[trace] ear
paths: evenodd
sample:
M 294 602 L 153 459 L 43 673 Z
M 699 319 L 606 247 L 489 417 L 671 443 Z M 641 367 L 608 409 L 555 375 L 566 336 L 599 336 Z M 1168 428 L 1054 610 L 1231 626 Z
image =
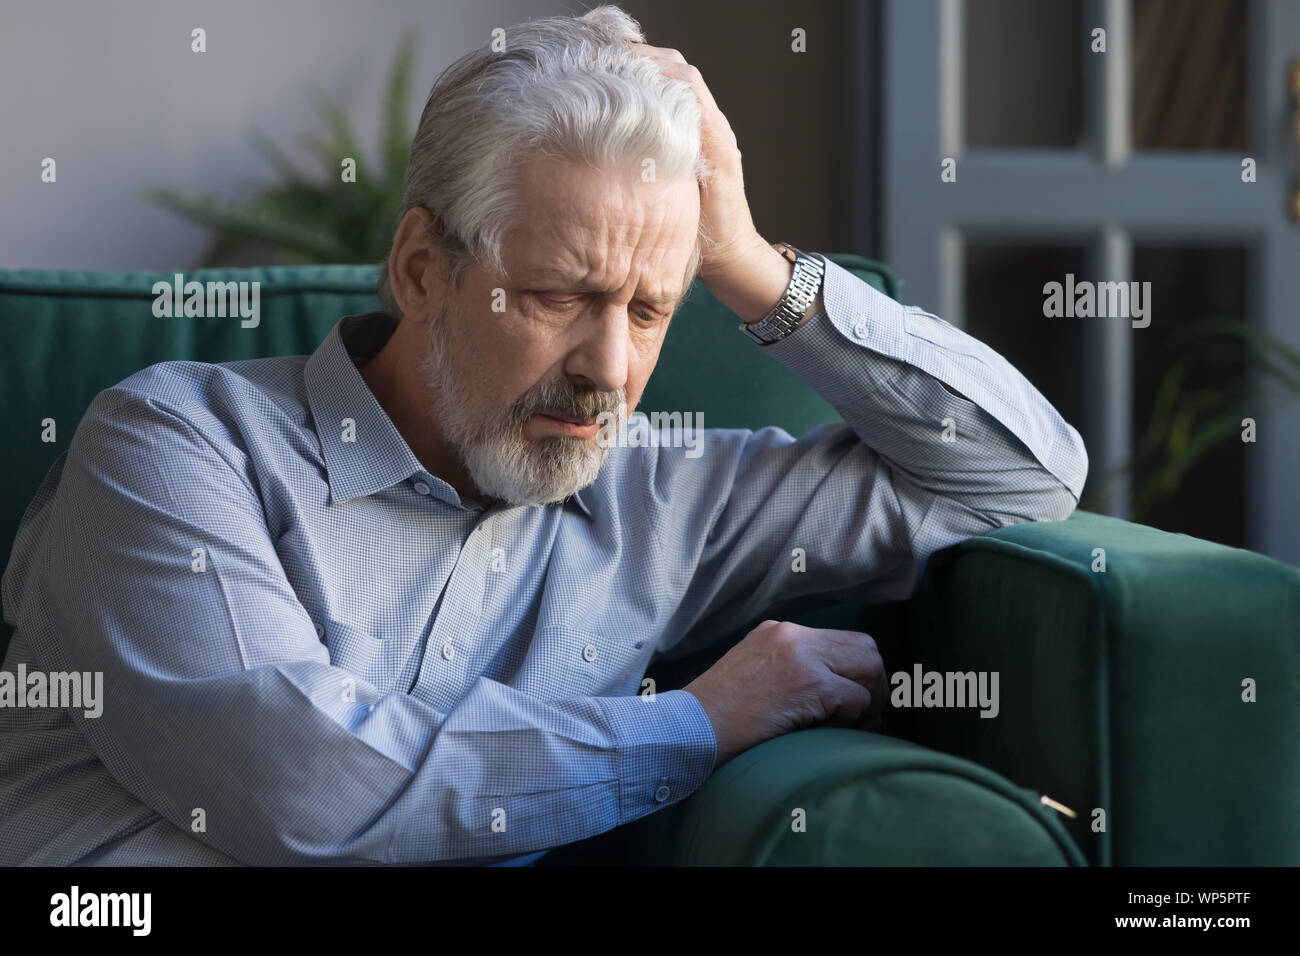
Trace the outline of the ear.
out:
M 393 295 L 404 317 L 420 322 L 427 321 L 446 294 L 445 283 L 441 274 L 438 249 L 430 239 L 430 233 L 441 226 L 428 210 L 417 206 L 407 211 L 397 229 L 388 261 L 389 284 Z

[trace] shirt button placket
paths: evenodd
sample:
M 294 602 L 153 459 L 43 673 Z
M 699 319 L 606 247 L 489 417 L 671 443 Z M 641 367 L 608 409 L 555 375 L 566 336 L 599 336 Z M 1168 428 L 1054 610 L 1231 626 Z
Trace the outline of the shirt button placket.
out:
M 434 654 L 427 651 L 416 684 L 431 683 L 455 693 L 458 688 L 466 652 L 482 612 L 484 582 L 489 564 L 489 535 L 479 533 L 488 529 L 485 521 L 467 532 L 459 555 L 446 586 L 444 600 L 430 631 L 429 646 L 438 649 Z M 456 638 L 460 638 L 462 659 L 459 666 L 453 663 L 457 656 Z

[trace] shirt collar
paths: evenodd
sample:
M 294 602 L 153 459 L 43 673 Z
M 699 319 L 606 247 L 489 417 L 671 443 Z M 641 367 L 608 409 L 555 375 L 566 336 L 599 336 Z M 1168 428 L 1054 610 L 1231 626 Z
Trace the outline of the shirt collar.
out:
M 306 396 L 324 459 L 331 503 L 341 503 L 382 490 L 426 471 L 361 376 L 359 366 L 379 351 L 396 328 L 396 322 L 382 311 L 341 317 L 306 363 L 304 377 Z M 593 514 L 581 491 L 568 498 L 589 518 Z
M 304 370 L 305 389 L 325 463 L 332 504 L 340 503 L 382 490 L 423 471 L 423 467 L 361 377 L 358 365 L 378 352 L 396 326 L 384 313 L 343 316 L 308 360 Z

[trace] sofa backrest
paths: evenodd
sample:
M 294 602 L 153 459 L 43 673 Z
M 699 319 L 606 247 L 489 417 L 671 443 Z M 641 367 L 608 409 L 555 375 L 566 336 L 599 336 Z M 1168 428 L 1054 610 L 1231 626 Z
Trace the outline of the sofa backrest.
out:
M 258 282 L 259 319 L 255 326 L 239 317 L 156 317 L 154 283 L 175 284 L 175 273 L 66 270 L 0 270 L 0 428 L 7 456 L 0 474 L 0 554 L 6 567 L 18 521 L 49 468 L 68 446 L 81 417 L 95 395 L 148 365 L 167 360 L 221 362 L 269 356 L 311 353 L 342 315 L 378 310 L 373 266 L 334 265 L 193 270 L 184 274 L 182 282 Z M 800 380 L 738 333 L 736 319 L 698 281 L 673 321 L 639 409 L 702 413 L 704 427 L 758 427 L 777 424 L 796 436 L 821 423 L 838 420 L 838 413 Z M 836 262 L 895 298 L 898 284 L 887 267 L 856 255 L 829 254 Z M 10 629 L 0 626 L 0 656 Z

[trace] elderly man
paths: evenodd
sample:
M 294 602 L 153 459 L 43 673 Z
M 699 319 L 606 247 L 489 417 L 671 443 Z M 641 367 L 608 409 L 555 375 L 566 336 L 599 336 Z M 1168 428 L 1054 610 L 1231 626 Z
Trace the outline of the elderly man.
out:
M 221 364 L 162 362 L 99 394 L 26 515 L 3 586 L 16 629 L 5 667 L 104 673 L 103 715 L 92 719 L 75 710 L 0 710 L 0 852 L 5 863 L 188 864 L 523 862 L 683 800 L 720 764 L 762 741 L 816 723 L 874 727 L 885 699 L 885 669 L 870 636 L 766 620 L 686 688 L 651 693 L 641 682 L 652 658 L 708 647 L 787 600 L 813 594 L 894 601 L 908 595 L 933 550 L 1007 523 L 1065 518 L 1076 505 L 1088 463 L 1078 435 L 1004 358 L 934 316 L 898 304 L 822 257 L 764 241 L 748 213 L 736 140 L 699 74 L 674 51 L 646 46 L 635 21 L 607 6 L 577 18 L 549 18 L 506 30 L 504 51 L 478 51 L 457 62 L 433 87 L 412 148 L 402 217 L 379 285 L 385 312 L 343 318 L 313 355 Z M 696 277 L 745 323 L 734 348 L 763 348 L 837 407 L 845 420 L 795 439 L 780 429 L 706 431 L 695 455 L 664 441 L 645 447 L 612 441 L 601 420 L 624 429 L 654 367 L 675 308 Z M 807 572 L 791 571 L 792 548 L 806 549 Z

